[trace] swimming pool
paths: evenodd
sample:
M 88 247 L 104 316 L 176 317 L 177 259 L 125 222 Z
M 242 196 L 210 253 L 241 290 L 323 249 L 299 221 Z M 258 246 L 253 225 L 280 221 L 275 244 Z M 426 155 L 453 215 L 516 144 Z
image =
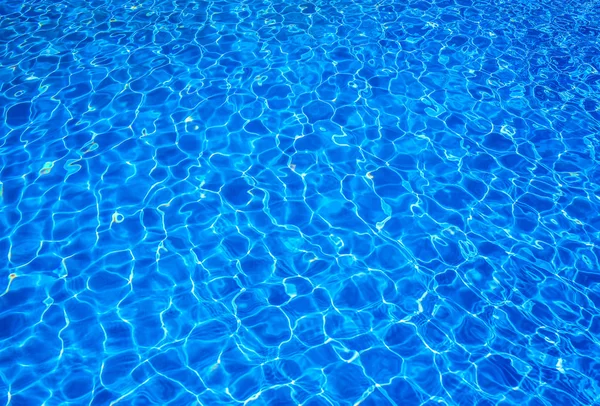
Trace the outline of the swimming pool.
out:
M 596 1 L 297 1 L 86 0 L 10 0 L 0 3 L 0 171 L 2 284 L 0 288 L 0 403 L 12 405 L 311 405 L 588 405 L 600 403 L 600 215 L 600 7 Z

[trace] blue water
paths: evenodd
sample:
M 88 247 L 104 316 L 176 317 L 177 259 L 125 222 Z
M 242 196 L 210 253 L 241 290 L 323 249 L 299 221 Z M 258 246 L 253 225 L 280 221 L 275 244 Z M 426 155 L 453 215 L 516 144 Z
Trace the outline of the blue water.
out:
M 594 0 L 287 1 L 107 0 L 2 0 L 0 8 L 0 405 L 21 405 L 585 405 L 600 404 L 600 5 Z

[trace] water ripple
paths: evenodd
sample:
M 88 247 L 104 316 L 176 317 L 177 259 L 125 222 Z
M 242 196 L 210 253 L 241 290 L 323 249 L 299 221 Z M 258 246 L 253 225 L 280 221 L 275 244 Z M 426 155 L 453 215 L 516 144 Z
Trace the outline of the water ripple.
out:
M 115 0 L 72 1 L 8 0 L 0 4 L 0 243 L 4 283 L 0 290 L 0 402 L 12 405 L 149 405 L 287 404 L 307 405 L 590 405 L 600 402 L 598 349 L 600 292 L 600 106 L 600 12 L 595 2 L 453 0 L 396 2 L 319 0 L 315 2 Z

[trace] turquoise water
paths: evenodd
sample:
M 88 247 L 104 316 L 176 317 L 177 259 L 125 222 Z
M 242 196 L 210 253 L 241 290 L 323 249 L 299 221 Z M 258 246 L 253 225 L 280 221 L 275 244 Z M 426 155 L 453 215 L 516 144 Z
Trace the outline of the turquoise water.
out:
M 0 404 L 15 405 L 591 405 L 600 403 L 600 6 L 594 1 L 292 1 L 85 0 L 3 0 L 0 9 Z

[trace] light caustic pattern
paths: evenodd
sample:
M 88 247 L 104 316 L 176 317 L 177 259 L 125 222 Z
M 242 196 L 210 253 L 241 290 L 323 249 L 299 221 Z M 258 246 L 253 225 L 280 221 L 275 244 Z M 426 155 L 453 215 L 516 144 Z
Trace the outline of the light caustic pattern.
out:
M 239 1 L 4 0 L 0 4 L 0 180 L 1 184 L 0 251 L 4 284 L 0 294 L 0 403 L 14 405 L 356 405 L 588 405 L 600 402 L 600 265 L 599 110 L 600 78 L 599 9 L 597 2 L 448 0 L 433 1 Z

